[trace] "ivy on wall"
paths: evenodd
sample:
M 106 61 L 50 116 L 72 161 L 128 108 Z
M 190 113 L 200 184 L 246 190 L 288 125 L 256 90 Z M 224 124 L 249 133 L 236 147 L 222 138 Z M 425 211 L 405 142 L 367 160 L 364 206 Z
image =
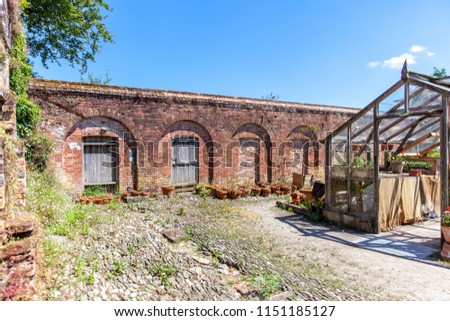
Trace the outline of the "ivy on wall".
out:
M 41 118 L 41 114 L 39 106 L 28 99 L 27 88 L 31 75 L 32 67 L 27 63 L 26 48 L 26 40 L 23 32 L 19 32 L 14 36 L 10 64 L 10 88 L 15 95 L 16 103 L 17 133 L 20 138 L 28 138 L 35 134 L 37 124 Z
M 16 106 L 16 117 L 17 133 L 18 137 L 24 139 L 26 148 L 25 158 L 32 169 L 41 171 L 45 169 L 54 144 L 48 137 L 44 136 L 37 131 L 36 127 L 41 118 L 41 111 L 39 106 L 28 99 L 27 87 L 31 77 L 32 67 L 28 64 L 28 60 L 26 52 L 26 39 L 23 31 L 20 29 L 14 33 L 10 61 L 10 90 L 14 93 Z

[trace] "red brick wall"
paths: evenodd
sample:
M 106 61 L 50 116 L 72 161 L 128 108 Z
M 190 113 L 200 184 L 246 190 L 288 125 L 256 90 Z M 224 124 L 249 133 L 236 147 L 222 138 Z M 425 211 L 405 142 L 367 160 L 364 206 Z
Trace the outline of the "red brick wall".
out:
M 314 146 L 320 146 L 317 141 L 325 137 L 327 133 L 353 115 L 356 110 L 347 108 L 228 97 L 166 91 L 159 91 L 34 79 L 29 87 L 30 98 L 42 107 L 43 119 L 39 127 L 56 141 L 57 147 L 53 155 L 54 164 L 75 183 L 78 189 L 82 190 L 81 173 L 82 154 L 79 148 L 83 136 L 94 135 L 112 135 L 116 135 L 124 160 L 120 166 L 120 190 L 135 185 L 141 189 L 171 181 L 171 139 L 177 136 L 193 136 L 198 138 L 200 145 L 200 162 L 199 175 L 200 181 L 221 181 L 243 175 L 253 175 L 249 169 L 240 168 L 240 162 L 246 163 L 244 154 L 238 143 L 243 139 L 253 139 L 259 142 L 259 155 L 254 155 L 260 162 L 258 169 L 260 179 L 277 180 L 281 174 L 287 175 L 302 168 L 294 161 L 294 152 L 302 153 L 305 160 L 309 159 L 309 166 L 320 165 L 324 154 L 311 148 L 305 153 L 299 149 L 292 151 L 292 146 L 300 146 L 311 140 L 315 142 Z M 137 169 L 133 173 L 132 166 L 125 156 L 129 147 L 138 149 Z

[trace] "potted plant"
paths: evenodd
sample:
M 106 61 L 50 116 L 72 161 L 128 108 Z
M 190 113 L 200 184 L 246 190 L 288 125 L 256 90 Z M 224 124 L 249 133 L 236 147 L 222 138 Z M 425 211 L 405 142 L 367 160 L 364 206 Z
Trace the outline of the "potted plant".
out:
M 445 240 L 446 243 L 450 244 L 450 207 L 448 207 L 444 213 L 441 218 L 441 227 Z
M 251 190 L 251 194 L 254 196 L 260 196 L 261 192 L 261 188 L 257 186 L 254 186 Z
M 393 173 L 401 173 L 403 172 L 403 168 L 405 164 L 405 163 L 397 154 L 393 153 L 390 158 L 390 163 L 391 169 Z
M 165 185 L 161 186 L 161 187 L 163 195 L 168 196 L 166 197 L 171 198 L 173 195 L 175 187 L 172 185 Z
M 205 186 L 201 183 L 196 183 L 194 186 L 195 194 L 200 194 L 201 191 L 205 189 Z
M 216 188 L 215 194 L 218 199 L 222 200 L 226 198 L 228 194 L 228 191 L 225 189 Z
M 261 196 L 266 197 L 268 197 L 270 195 L 271 191 L 272 190 L 268 187 L 264 187 L 262 188 L 261 189 Z
M 312 187 L 310 186 L 305 186 L 299 191 L 304 194 L 305 198 L 309 201 L 312 201 L 313 197 L 312 196 Z

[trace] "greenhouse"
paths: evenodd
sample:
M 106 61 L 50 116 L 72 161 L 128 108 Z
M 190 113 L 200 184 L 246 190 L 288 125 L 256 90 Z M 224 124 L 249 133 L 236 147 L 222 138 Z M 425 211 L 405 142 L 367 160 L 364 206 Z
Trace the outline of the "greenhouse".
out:
M 450 77 L 438 78 L 409 71 L 405 61 L 400 80 L 332 133 L 326 137 L 326 205 L 324 214 L 329 220 L 370 232 L 378 233 L 392 229 L 399 225 L 420 222 L 424 215 L 440 215 L 448 205 L 448 125 L 450 86 Z

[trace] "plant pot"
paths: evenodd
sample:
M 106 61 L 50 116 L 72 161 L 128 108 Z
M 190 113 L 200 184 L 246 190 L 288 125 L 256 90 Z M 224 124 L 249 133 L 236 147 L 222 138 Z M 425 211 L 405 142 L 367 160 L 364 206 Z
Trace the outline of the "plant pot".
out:
M 218 199 L 223 200 L 227 197 L 228 193 L 229 192 L 225 190 L 221 190 L 217 189 L 216 190 L 215 194 Z
M 402 161 L 391 161 L 391 169 L 393 173 L 401 173 L 403 172 L 403 168 L 405 163 Z
M 268 185 L 268 183 L 261 181 L 259 182 L 257 182 L 256 185 L 260 187 L 267 187 Z
M 381 151 L 387 151 L 385 150 L 392 151 L 394 147 L 394 145 L 392 144 L 385 145 L 387 144 L 385 144 L 381 144 Z M 389 148 L 386 148 L 387 147 Z
M 412 176 L 417 177 L 422 175 L 422 171 L 418 169 L 410 169 L 409 174 L 409 176 Z
M 248 188 L 243 188 L 239 191 L 241 191 L 241 197 L 245 197 L 250 194 L 250 189 Z
M 150 192 L 146 192 L 142 191 L 140 194 L 140 196 L 142 196 L 146 197 L 150 196 L 151 193 Z
M 445 241 L 445 242 L 450 244 L 450 227 L 442 225 L 441 224 L 441 228 Z
M 171 198 L 173 195 L 175 187 L 172 185 L 163 185 L 165 186 L 161 186 L 162 191 L 163 195 L 168 196 L 166 197 Z
M 229 190 L 227 196 L 231 199 L 235 199 L 239 198 L 242 194 L 240 190 Z
M 140 194 L 141 192 L 137 190 L 131 190 L 130 193 L 130 195 L 134 197 L 136 196 L 140 196 Z
M 312 201 L 312 190 L 300 190 L 301 193 L 304 194 L 305 198 L 309 201 Z
M 122 199 L 122 197 L 117 197 L 116 199 L 117 203 L 121 203 Z
M 200 192 L 205 188 L 201 187 L 196 187 L 198 188 L 194 188 L 195 192 L 195 194 L 198 194 L 196 195 L 200 194 Z
M 292 188 L 290 187 L 292 186 L 282 186 L 281 189 L 282 194 L 285 195 L 289 195 L 287 194 L 291 193 Z
M 253 187 L 251 191 L 252 195 L 255 196 L 260 196 L 261 192 L 261 188 L 257 187 Z
M 93 200 L 93 203 L 98 205 L 102 205 L 104 202 L 104 200 L 99 198 L 97 198 Z
M 270 187 L 271 193 L 276 193 L 276 191 L 279 191 L 281 187 L 278 185 L 271 185 Z
M 297 202 L 299 202 L 300 198 L 300 195 L 296 193 L 291 193 L 291 199 L 294 204 Z
M 297 189 L 297 185 L 293 184 L 291 184 L 291 193 L 294 193 Z
M 271 189 L 267 187 L 263 188 L 261 188 L 261 196 L 266 197 L 268 197 L 270 195 L 271 191 Z
M 450 262 L 450 244 L 448 243 L 444 243 L 443 246 L 441 253 L 442 258 L 446 259 L 444 260 L 449 260 Z
M 283 195 L 283 192 L 280 190 L 282 189 L 278 190 L 275 190 L 275 195 L 279 195 L 277 196 L 282 195 Z

